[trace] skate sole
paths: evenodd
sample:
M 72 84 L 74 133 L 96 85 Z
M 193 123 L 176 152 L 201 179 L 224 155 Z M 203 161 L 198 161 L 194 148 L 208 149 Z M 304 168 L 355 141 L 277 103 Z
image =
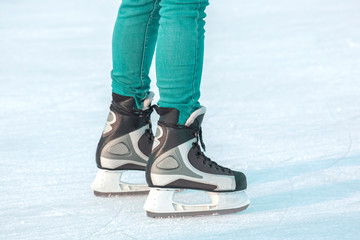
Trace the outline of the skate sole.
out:
M 215 210 L 209 211 L 201 211 L 185 212 L 181 212 L 161 213 L 157 213 L 146 211 L 147 216 L 153 218 L 167 218 L 186 217 L 195 217 L 199 216 L 199 217 L 203 216 L 216 215 L 222 215 L 236 213 L 246 210 L 248 208 L 249 204 L 246 205 L 238 208 L 230 209 Z
M 125 192 L 114 192 L 110 193 L 106 192 L 102 192 L 94 191 L 94 195 L 98 197 L 111 197 L 128 196 L 145 195 L 149 193 L 149 190 L 143 190 L 145 191 L 141 191 Z

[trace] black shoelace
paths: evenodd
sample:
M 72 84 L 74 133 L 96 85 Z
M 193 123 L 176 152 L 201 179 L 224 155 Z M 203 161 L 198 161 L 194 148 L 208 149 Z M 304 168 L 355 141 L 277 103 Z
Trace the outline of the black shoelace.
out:
M 145 130 L 145 135 L 146 133 L 149 137 L 149 142 L 152 142 L 154 139 L 154 137 L 152 129 L 152 124 L 149 116 L 148 122 L 148 126 L 149 128 Z
M 192 146 L 197 150 L 196 154 L 197 158 L 203 157 L 203 162 L 201 162 L 205 165 L 207 165 L 211 168 L 214 168 L 219 171 L 226 172 L 228 172 L 230 175 L 232 172 L 232 170 L 230 169 L 217 164 L 216 162 L 207 157 L 201 149 L 202 148 L 205 152 L 206 150 L 205 145 L 203 141 L 202 133 L 202 129 L 201 127 L 198 129 L 194 129 L 195 131 L 194 135 L 196 138 L 196 142 L 193 142 Z M 200 140 L 200 144 L 199 146 L 199 142 Z M 201 148 L 200 146 L 201 144 Z
M 148 129 L 145 130 L 145 135 L 146 133 L 149 137 L 149 143 L 151 143 L 154 139 L 154 137 L 152 129 L 152 123 L 150 118 L 150 114 L 152 113 L 154 106 L 155 105 L 150 105 L 148 109 L 144 110 L 138 110 L 139 114 L 140 117 L 144 115 L 144 113 L 145 113 L 148 119 Z
M 214 168 L 219 171 L 226 172 L 230 174 L 232 173 L 232 170 L 228 168 L 222 166 L 213 161 L 205 155 L 202 149 L 205 151 L 206 149 L 205 145 L 203 141 L 202 132 L 202 128 L 190 127 L 183 125 L 173 124 L 160 121 L 157 123 L 166 127 L 179 128 L 185 128 L 193 130 L 191 134 L 192 134 L 192 136 L 196 137 L 196 142 L 193 142 L 192 147 L 196 149 L 196 154 L 197 158 L 203 157 L 203 163 L 204 165 L 208 165 L 210 168 Z M 200 146 L 199 144 L 200 141 Z

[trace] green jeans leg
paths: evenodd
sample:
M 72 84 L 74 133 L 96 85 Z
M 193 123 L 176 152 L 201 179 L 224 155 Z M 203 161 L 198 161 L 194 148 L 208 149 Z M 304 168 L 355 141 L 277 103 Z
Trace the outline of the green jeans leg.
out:
M 184 124 L 191 113 L 199 107 L 200 87 L 203 63 L 204 42 L 205 9 L 209 0 L 123 0 L 118 15 L 113 34 L 113 55 L 112 86 L 113 92 L 122 95 L 134 97 L 137 103 L 137 107 L 141 109 L 142 101 L 146 98 L 150 84 L 149 71 L 157 40 L 156 69 L 157 84 L 160 94 L 159 106 L 177 108 L 180 112 L 179 124 Z
M 208 4 L 208 0 L 161 0 L 160 5 L 160 25 L 158 33 L 158 38 L 156 54 L 156 68 L 157 84 L 160 94 L 160 100 L 157 104 L 161 107 L 168 107 L 177 108 L 180 112 L 179 124 L 184 124 L 191 113 L 199 107 L 200 89 L 200 85 L 203 65 L 204 45 L 204 41 L 205 9 Z
M 121 95 L 134 97 L 137 104 L 137 108 L 141 109 L 143 100 L 146 98 L 150 85 L 149 71 L 153 56 L 156 43 L 159 21 L 159 0 L 123 0 L 119 10 L 113 33 L 112 49 L 113 63 L 113 68 L 111 73 L 112 83 L 112 91 L 117 94 Z

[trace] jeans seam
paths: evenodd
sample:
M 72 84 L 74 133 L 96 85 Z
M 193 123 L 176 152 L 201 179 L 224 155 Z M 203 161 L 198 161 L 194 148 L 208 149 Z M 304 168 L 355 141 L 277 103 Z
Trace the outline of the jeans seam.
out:
M 195 53 L 195 62 L 194 66 L 193 83 L 193 89 L 192 100 L 192 104 L 189 110 L 191 111 L 189 112 L 193 111 L 193 107 L 195 106 L 195 101 L 194 97 L 195 93 L 195 86 L 197 67 L 198 58 L 198 54 L 199 30 L 198 21 L 200 17 L 200 13 L 199 10 L 201 6 L 201 0 L 198 1 L 197 16 L 195 20 L 196 28 L 196 36 Z
M 157 4 L 158 4 L 159 0 L 155 0 L 154 3 L 154 5 L 152 10 L 150 13 L 147 23 L 145 31 L 144 42 L 143 50 L 143 54 L 141 62 L 141 67 L 140 72 L 141 70 L 140 76 L 141 84 L 140 88 L 142 89 L 144 85 L 144 63 L 147 46 L 148 35 L 148 31 L 151 20 L 152 22 L 153 17 L 153 13 L 155 12 Z

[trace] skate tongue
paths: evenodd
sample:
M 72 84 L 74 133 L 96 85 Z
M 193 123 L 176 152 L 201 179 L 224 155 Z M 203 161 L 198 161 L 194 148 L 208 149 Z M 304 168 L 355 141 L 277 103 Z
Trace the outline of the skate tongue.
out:
M 126 108 L 133 109 L 135 106 L 135 99 L 131 97 L 128 97 L 130 98 L 118 104 Z
M 175 125 L 179 122 L 178 121 L 180 113 L 176 108 L 166 108 L 155 106 L 156 113 L 157 112 L 160 116 L 159 122 L 160 121 L 168 123 Z
M 206 112 L 206 108 L 204 106 L 200 106 L 197 110 L 193 112 L 187 120 L 185 124 L 185 126 L 190 126 L 194 128 L 200 128 L 201 124 L 202 124 L 203 118 Z
M 134 108 L 136 103 L 135 104 L 135 99 L 132 97 L 120 95 L 113 93 L 113 103 L 115 103 L 115 105 L 122 107 L 126 109 L 132 109 Z
M 180 111 L 175 108 L 167 108 L 155 106 L 155 108 L 157 112 L 160 116 L 160 121 L 165 122 L 171 124 L 177 125 L 179 119 Z M 199 129 L 203 120 L 204 115 L 206 111 L 206 107 L 202 106 L 193 112 L 187 120 L 185 124 L 185 126 L 194 128 Z

